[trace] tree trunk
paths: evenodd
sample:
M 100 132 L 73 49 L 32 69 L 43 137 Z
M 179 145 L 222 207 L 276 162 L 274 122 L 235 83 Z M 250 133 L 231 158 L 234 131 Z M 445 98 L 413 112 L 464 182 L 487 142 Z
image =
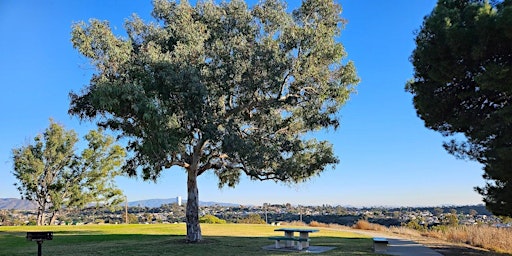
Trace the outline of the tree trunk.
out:
M 55 225 L 55 223 L 58 213 L 58 211 L 53 211 L 50 221 L 49 225 Z
M 39 226 L 40 226 L 44 225 L 45 215 L 45 213 L 44 206 L 38 206 L 37 217 L 37 221 L 36 225 Z
M 188 176 L 187 183 L 187 188 L 188 196 L 186 210 L 186 219 L 187 235 L 186 240 L 193 243 L 198 242 L 202 239 L 201 229 L 199 223 L 199 214 L 198 216 L 199 206 L 197 180 L 197 170 L 191 169 L 187 169 Z

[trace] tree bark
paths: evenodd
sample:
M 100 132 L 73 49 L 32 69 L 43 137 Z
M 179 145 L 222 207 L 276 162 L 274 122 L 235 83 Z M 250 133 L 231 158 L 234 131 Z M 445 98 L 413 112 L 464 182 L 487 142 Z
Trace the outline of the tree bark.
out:
M 45 213 L 44 206 L 38 206 L 37 217 L 37 221 L 36 225 L 39 226 L 40 226 L 44 225 Z
M 59 211 L 53 211 L 50 221 L 49 225 L 55 225 L 55 222 L 58 214 L 57 212 Z
M 201 229 L 199 223 L 199 202 L 198 197 L 197 174 L 197 169 L 189 168 L 191 169 L 187 169 L 188 176 L 187 181 L 187 188 L 188 196 L 186 210 L 186 220 L 187 234 L 186 241 L 192 243 L 199 242 L 202 238 Z

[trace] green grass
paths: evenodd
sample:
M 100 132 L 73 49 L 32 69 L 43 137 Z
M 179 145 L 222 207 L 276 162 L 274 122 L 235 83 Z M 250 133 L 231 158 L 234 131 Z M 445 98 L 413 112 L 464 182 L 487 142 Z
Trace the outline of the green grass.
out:
M 204 241 L 197 244 L 189 244 L 185 243 L 186 228 L 184 224 L 135 225 L 90 225 L 84 226 L 0 227 L 0 255 L 37 255 L 37 242 L 26 241 L 25 236 L 27 231 L 54 231 L 54 239 L 43 243 L 43 255 L 120 255 L 124 256 L 141 255 L 241 255 L 247 256 L 254 255 L 297 255 L 298 253 L 289 253 L 263 250 L 262 246 L 274 244 L 267 237 L 276 235 L 275 227 L 264 225 L 236 224 L 201 224 Z M 372 238 L 352 233 L 320 228 L 320 232 L 311 234 L 311 245 L 337 247 L 333 249 L 320 255 L 375 255 L 372 251 Z

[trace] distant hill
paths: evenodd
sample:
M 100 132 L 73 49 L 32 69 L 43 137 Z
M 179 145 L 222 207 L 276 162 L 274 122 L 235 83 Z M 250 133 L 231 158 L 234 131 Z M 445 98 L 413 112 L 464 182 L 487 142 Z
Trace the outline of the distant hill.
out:
M 171 198 L 167 199 L 151 199 L 135 201 L 128 202 L 128 206 L 131 207 L 148 207 L 150 208 L 159 207 L 164 204 L 170 204 L 177 203 L 177 199 L 175 198 Z
M 33 210 L 37 208 L 36 203 L 35 203 L 31 201 L 14 198 L 0 198 L 0 209 L 3 210 L 15 209 L 18 210 Z
M 446 213 L 451 211 L 449 210 L 454 209 L 459 213 L 463 213 L 468 214 L 471 209 L 476 210 L 479 214 L 492 215 L 485 207 L 485 206 L 481 204 L 479 205 L 455 206 L 425 207 L 416 207 L 387 208 L 388 211 L 401 211 L 405 208 L 409 210 L 418 210 L 422 211 L 427 210 L 431 212 L 435 212 L 435 208 L 442 208 Z M 23 200 L 15 198 L 0 198 L 0 210 L 8 210 L 12 209 L 19 210 L 35 210 L 37 207 L 35 203 L 27 200 Z M 128 202 L 129 207 L 143 207 L 154 208 L 159 207 L 164 204 L 172 204 L 177 203 L 177 198 L 170 198 L 166 199 L 151 199 Z M 217 205 L 227 207 L 237 207 L 241 204 L 230 203 L 216 202 L 210 201 L 206 202 L 200 201 L 199 204 L 201 206 L 210 206 Z M 362 210 L 366 209 L 370 210 L 371 208 L 363 207 Z M 185 204 L 187 200 L 182 200 L 182 203 Z
M 159 207 L 164 204 L 173 204 L 177 203 L 177 198 L 169 198 L 167 199 L 151 199 L 143 200 L 128 202 L 128 206 L 133 207 L 139 206 L 140 207 L 148 207 L 150 208 Z M 231 207 L 239 206 L 240 204 L 229 203 L 215 202 L 206 202 L 200 201 L 199 204 L 201 206 L 209 206 L 218 205 L 222 206 Z M 182 203 L 185 204 L 187 200 L 182 200 Z
M 36 203 L 27 200 L 23 200 L 15 198 L 0 198 L 0 210 L 8 210 L 12 209 L 19 210 L 35 210 L 37 207 Z M 159 207 L 164 204 L 170 204 L 177 203 L 177 198 L 170 198 L 168 199 L 151 199 L 143 200 L 128 202 L 129 207 L 137 207 L 135 206 L 143 207 L 147 207 L 152 208 Z M 218 205 L 222 206 L 231 207 L 239 206 L 239 204 L 228 203 L 214 202 L 205 202 L 199 201 L 200 206 L 207 206 Z M 183 205 L 187 200 L 182 200 Z

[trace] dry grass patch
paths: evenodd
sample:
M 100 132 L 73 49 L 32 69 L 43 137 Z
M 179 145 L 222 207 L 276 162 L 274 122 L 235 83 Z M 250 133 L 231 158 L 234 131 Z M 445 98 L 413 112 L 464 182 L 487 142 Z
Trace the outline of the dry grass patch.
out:
M 309 225 L 304 222 L 300 221 L 293 221 L 289 222 L 281 222 L 280 224 L 284 226 L 299 226 L 299 227 L 303 226 L 307 226 Z
M 431 237 L 435 237 L 444 240 L 452 242 L 469 244 L 470 245 L 479 247 L 498 252 L 507 253 L 512 253 L 512 230 L 507 228 L 499 228 L 482 225 L 483 226 L 465 226 L 451 227 L 436 231 L 428 231 L 426 234 Z
M 388 228 L 384 226 L 378 224 L 374 224 L 364 220 L 358 220 L 353 226 L 354 229 L 366 230 L 383 231 L 388 231 Z
M 311 221 L 309 224 L 310 227 L 330 227 L 330 224 L 323 223 L 315 221 Z
M 464 244 L 500 253 L 505 253 L 512 254 L 512 229 L 491 227 L 491 226 L 482 225 L 480 226 L 459 226 L 453 227 L 443 226 L 432 230 L 424 231 L 420 231 L 404 227 L 393 227 L 389 228 L 389 231 L 397 234 L 409 237 L 424 237 L 433 238 L 452 243 Z
M 393 226 L 389 228 L 389 231 L 393 233 L 402 235 L 410 237 L 418 237 L 422 236 L 421 232 L 417 230 L 416 230 L 401 226 Z

